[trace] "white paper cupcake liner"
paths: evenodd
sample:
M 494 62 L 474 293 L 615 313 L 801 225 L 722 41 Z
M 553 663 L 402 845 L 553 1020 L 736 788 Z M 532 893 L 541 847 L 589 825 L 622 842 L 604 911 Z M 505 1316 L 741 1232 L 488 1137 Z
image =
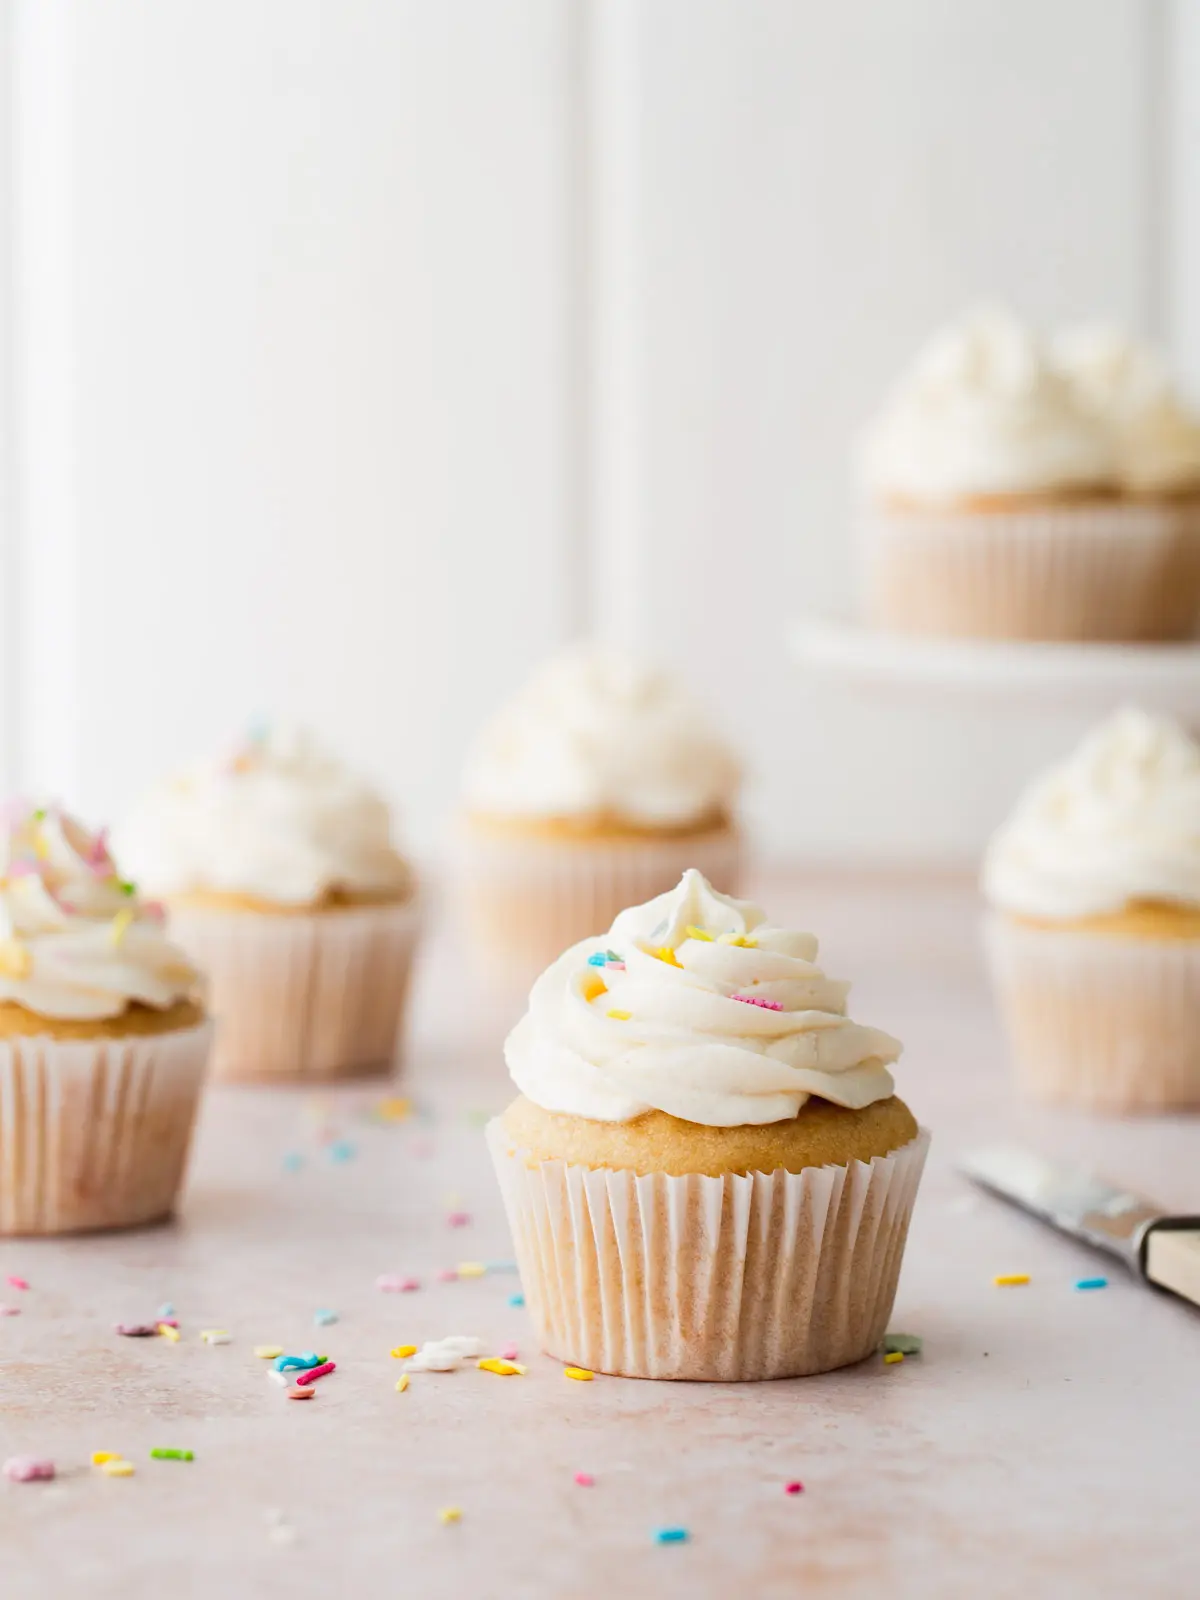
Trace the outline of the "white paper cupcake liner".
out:
M 997 996 L 1021 1087 L 1037 1099 L 1112 1113 L 1200 1107 L 1200 940 L 1159 941 L 1027 926 L 997 913 L 986 921 L 986 942 Z
M 606 931 L 620 912 L 674 888 L 687 867 L 696 867 L 721 892 L 738 894 L 743 849 L 737 829 L 727 826 L 689 835 L 594 841 L 500 832 L 467 823 L 460 832 L 457 873 L 467 928 L 480 967 L 499 980 L 528 983 L 573 944 Z
M 807 1375 L 857 1362 L 879 1347 L 895 1296 L 906 1235 L 930 1136 L 924 1131 L 906 1147 L 867 1163 L 719 1177 L 650 1175 L 534 1160 L 515 1149 L 498 1118 L 488 1126 L 488 1140 L 502 1189 L 527 1305 L 542 1348 L 560 1360 L 605 1373 L 640 1378 L 739 1381 Z
M 870 511 L 863 530 L 867 616 L 874 625 L 894 631 L 932 635 L 1010 639 L 1138 641 L 1186 637 L 1194 630 L 1200 609 L 1200 568 L 1194 522 L 1165 502 L 1096 502 L 1018 510 Z
M 170 934 L 187 950 L 208 979 L 210 1008 L 218 1026 L 212 1076 L 225 1081 L 310 1081 L 393 1071 L 420 923 L 418 904 L 412 902 L 347 907 L 307 913 L 275 915 L 184 906 L 171 909 Z
M 0 1235 L 51 1234 L 131 1226 L 161 1219 L 172 1214 L 182 1183 L 212 1037 L 212 1023 L 166 1033 L 83 1040 L 17 1036 L 0 1040 Z

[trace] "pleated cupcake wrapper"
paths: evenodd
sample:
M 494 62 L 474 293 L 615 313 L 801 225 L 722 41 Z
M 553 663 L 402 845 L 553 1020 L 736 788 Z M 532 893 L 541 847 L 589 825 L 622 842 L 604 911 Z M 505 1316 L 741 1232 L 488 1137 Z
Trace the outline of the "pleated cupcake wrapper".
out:
M 497 833 L 467 824 L 460 834 L 458 871 L 467 926 L 478 961 L 486 973 L 504 982 L 529 983 L 574 943 L 607 930 L 620 912 L 674 888 L 687 867 L 696 867 L 722 892 L 737 893 L 743 855 L 740 837 L 733 827 L 662 838 L 593 842 Z
M 1200 1106 L 1200 941 L 1156 941 L 1027 926 L 995 914 L 986 921 L 986 942 L 998 1000 L 1009 1037 L 1018 1078 L 1024 1090 L 1036 1098 L 1104 1112 L 1157 1111 Z
M 488 1127 L 488 1141 L 499 1177 L 528 1309 L 543 1349 L 563 1361 L 610 1374 L 644 1378 L 737 1381 L 800 1376 L 855 1363 L 879 1347 L 891 1312 L 911 1213 L 930 1138 L 926 1132 L 898 1151 L 867 1163 L 721 1177 L 649 1175 L 534 1160 L 513 1147 L 498 1118 Z
M 210 1008 L 219 1028 L 213 1062 L 214 1079 L 229 1081 L 313 1081 L 388 1072 L 394 1067 L 421 917 L 416 902 L 399 905 L 372 905 L 301 914 L 273 915 L 183 907 L 171 909 L 170 933 L 189 953 L 208 978 Z
M 213 1030 L 208 1023 L 163 1034 L 81 1040 L 31 1036 L 0 1039 L 0 1235 L 52 1234 L 136 1225 L 161 1219 L 172 1213 L 183 1181 L 197 1106 L 207 1067 Z
M 869 512 L 863 531 L 867 614 L 874 625 L 900 632 L 934 635 L 1046 640 L 1160 640 L 1190 636 L 1200 617 L 1200 535 L 1195 516 L 1167 503 L 1118 502 L 1009 511 Z

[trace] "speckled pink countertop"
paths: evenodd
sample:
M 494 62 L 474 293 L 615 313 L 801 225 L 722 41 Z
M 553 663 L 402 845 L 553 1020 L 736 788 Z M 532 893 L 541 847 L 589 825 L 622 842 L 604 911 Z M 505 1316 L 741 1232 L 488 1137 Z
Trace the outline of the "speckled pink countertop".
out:
M 54 1484 L 0 1484 L 0 1592 L 5 1600 L 50 1596 L 412 1596 L 427 1600 L 680 1594 L 710 1596 L 1189 1597 L 1198 1593 L 1191 1552 L 1200 1464 L 1200 1314 L 1142 1289 L 1100 1259 L 969 1190 L 951 1170 L 958 1151 L 1009 1133 L 1086 1160 L 1181 1207 L 1200 1208 L 1200 1122 L 1117 1124 L 1029 1111 L 1013 1103 L 976 951 L 974 898 L 967 886 L 819 879 L 758 884 L 775 919 L 818 931 L 830 971 L 856 979 L 854 1011 L 907 1041 L 900 1086 L 935 1135 L 892 1326 L 924 1336 L 921 1358 L 759 1387 L 664 1385 L 607 1379 L 575 1384 L 535 1350 L 509 1274 L 439 1283 L 439 1266 L 510 1256 L 479 1125 L 507 1096 L 499 1052 L 504 1006 L 478 1004 L 445 935 L 426 961 L 406 1082 L 421 1118 L 385 1126 L 364 1119 L 381 1089 L 330 1094 L 223 1090 L 208 1099 L 181 1222 L 141 1234 L 65 1242 L 0 1242 L 0 1298 L 22 1314 L 0 1319 L 0 1453 L 52 1456 L 60 1474 Z M 529 1375 L 507 1380 L 474 1370 L 418 1376 L 398 1395 L 389 1347 L 453 1333 L 519 1346 Z M 260 1342 L 328 1351 L 340 1364 L 310 1405 L 289 1402 L 251 1351 Z M 184 1324 L 181 1343 L 117 1338 L 113 1323 L 148 1318 L 168 1300 Z M 95 1449 L 117 1450 L 137 1464 L 134 1478 L 105 1480 L 87 1464 Z M 380 1294 L 374 1280 L 384 1272 L 419 1276 L 417 1293 Z M 149 1461 L 157 1445 L 192 1448 L 193 1463 Z M 1030 1272 L 1028 1288 L 995 1290 L 994 1273 Z M 656 1546 L 656 1528 L 686 1526 L 687 1545 Z M 1076 1294 L 1076 1277 L 1106 1271 L 1109 1289 Z M 210 1348 L 197 1335 L 210 1326 L 229 1329 L 232 1343 Z M 336 1310 L 336 1326 L 314 1328 L 317 1308 Z M 30 1282 L 24 1294 L 3 1285 L 10 1272 Z M 469 1226 L 450 1228 L 450 1211 L 469 1212 Z M 445 1506 L 462 1508 L 458 1524 L 438 1520 Z

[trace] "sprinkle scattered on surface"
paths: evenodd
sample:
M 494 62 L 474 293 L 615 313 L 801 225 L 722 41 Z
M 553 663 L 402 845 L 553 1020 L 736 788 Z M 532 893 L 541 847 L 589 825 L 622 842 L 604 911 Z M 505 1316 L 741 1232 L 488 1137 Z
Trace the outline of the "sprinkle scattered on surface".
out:
M 5 1478 L 13 1482 L 47 1481 L 55 1478 L 55 1465 L 50 1459 L 25 1456 L 18 1456 L 7 1459 L 0 1470 Z
M 159 1323 L 135 1324 L 126 1324 L 120 1323 L 115 1325 L 115 1330 L 120 1336 L 137 1338 L 158 1336 L 159 1331 Z
M 675 950 L 669 946 L 657 947 L 652 953 L 656 958 L 665 963 L 676 967 L 680 966 Z
M 393 1274 L 381 1274 L 376 1279 L 375 1286 L 378 1291 L 389 1293 L 414 1291 L 420 1289 L 420 1280 L 414 1277 L 404 1277 Z
M 477 1359 L 483 1352 L 483 1341 L 473 1336 L 448 1336 L 442 1339 L 426 1341 L 421 1348 L 410 1360 L 410 1371 L 426 1371 L 445 1372 L 458 1370 L 469 1360 Z
M 459 1274 L 456 1268 L 443 1268 L 438 1270 L 436 1276 L 439 1282 L 453 1282 L 458 1280 Z
M 344 1163 L 354 1158 L 357 1152 L 356 1147 L 351 1141 L 342 1139 L 334 1141 L 327 1146 L 327 1153 L 331 1162 L 338 1163 Z
M 282 1346 L 271 1344 L 261 1344 L 254 1347 L 253 1354 L 260 1359 L 274 1360 L 284 1354 Z
M 408 1388 L 410 1380 L 408 1374 L 404 1372 L 397 1380 L 395 1384 L 396 1391 L 402 1393 Z
M 135 1469 L 132 1463 L 120 1457 L 107 1459 L 100 1465 L 99 1470 L 107 1476 L 112 1477 L 128 1477 L 134 1475 Z
M 1076 1281 L 1074 1287 L 1077 1291 L 1086 1291 L 1102 1289 L 1108 1287 L 1108 1278 L 1101 1276 L 1096 1277 L 1083 1278 Z
M 231 1336 L 226 1329 L 208 1329 L 201 1332 L 200 1337 L 201 1341 L 210 1345 L 228 1345 L 231 1341 Z
M 295 1172 L 304 1166 L 304 1156 L 295 1151 L 286 1153 L 282 1159 L 283 1169 L 287 1172 Z
M 188 1449 L 169 1447 L 157 1447 L 150 1450 L 151 1459 L 167 1461 L 181 1461 L 190 1462 L 194 1460 L 194 1452 Z
M 298 1375 L 295 1380 L 296 1386 L 303 1387 L 311 1384 L 326 1375 L 336 1370 L 337 1362 L 327 1361 L 309 1368 Z
M 563 1370 L 565 1377 L 579 1381 L 592 1381 L 594 1377 L 594 1373 L 590 1370 L 575 1366 L 566 1366 Z
M 578 1485 L 584 1487 L 590 1487 L 594 1486 L 595 1480 L 592 1474 L 578 1470 L 574 1475 L 574 1482 Z
M 884 1364 L 897 1364 L 902 1362 L 906 1359 L 904 1353 L 900 1351 L 890 1351 L 884 1354 L 883 1359 Z
M 418 1350 L 418 1346 L 414 1344 L 402 1344 L 392 1348 L 389 1354 L 394 1358 L 404 1359 L 412 1356 L 416 1354 Z
M 486 1268 L 489 1273 L 514 1273 L 518 1270 L 516 1260 L 503 1259 L 486 1262 Z
M 320 1308 L 314 1314 L 314 1323 L 318 1326 L 329 1326 L 337 1323 L 339 1319 L 336 1311 L 326 1308 Z
M 923 1341 L 920 1336 L 899 1332 L 886 1334 L 882 1346 L 885 1353 L 898 1351 L 906 1356 L 918 1356 L 922 1353 Z
M 0 1317 L 7 1317 L 20 1315 L 20 1308 L 4 1304 L 0 1304 Z
M 501 1359 L 514 1361 L 518 1359 L 519 1351 L 516 1345 L 511 1343 L 501 1347 L 499 1352 Z
M 28 1291 L 29 1287 L 29 1283 L 22 1277 L 15 1275 L 8 1275 L 6 1281 L 9 1286 L 19 1291 Z
M 164 1302 L 158 1309 L 156 1316 L 159 1320 L 163 1320 L 175 1317 L 175 1306 L 170 1302 Z
M 94 1451 L 91 1456 L 91 1464 L 97 1466 L 101 1466 L 108 1462 L 121 1459 L 118 1453 L 106 1451 Z
M 443 1525 L 455 1524 L 461 1520 L 462 1514 L 461 1509 L 456 1506 L 449 1506 L 439 1510 L 439 1519 Z
M 476 1278 L 484 1276 L 487 1270 L 484 1263 L 477 1261 L 465 1261 L 459 1263 L 456 1269 L 456 1275 L 460 1278 Z
M 447 1217 L 447 1222 L 450 1227 L 455 1228 L 460 1228 L 470 1225 L 472 1219 L 470 1213 L 463 1211 L 451 1211 Z
M 277 1371 L 284 1372 L 295 1370 L 312 1369 L 321 1364 L 322 1357 L 313 1351 L 306 1351 L 298 1355 L 282 1354 L 275 1360 L 275 1367 Z
M 707 942 L 714 942 L 714 938 L 713 934 L 704 929 L 694 925 L 688 925 L 685 930 L 688 937 L 692 939 Z
M 1022 1286 L 1029 1284 L 1030 1280 L 1030 1275 L 1026 1273 L 997 1275 L 993 1279 L 993 1285 L 997 1287 Z
M 518 1308 L 525 1306 L 525 1298 L 523 1293 L 517 1292 L 508 1296 L 507 1303 L 510 1307 Z
M 302 1387 L 298 1384 L 287 1388 L 287 1398 L 291 1400 L 304 1401 L 313 1399 L 317 1393 L 314 1386 Z
M 482 1358 L 476 1364 L 478 1368 L 501 1376 L 524 1375 L 527 1370 L 525 1366 L 516 1362 L 501 1358 Z
M 793 1480 L 785 1484 L 784 1488 L 784 1492 L 789 1495 L 797 1495 L 803 1492 L 804 1486 L 802 1482 L 798 1480 Z
M 672 1544 L 686 1542 L 690 1536 L 687 1529 L 676 1527 L 656 1529 L 654 1536 L 655 1542 L 659 1544 Z
M 181 1336 L 179 1330 L 168 1321 L 163 1320 L 157 1324 L 157 1332 L 164 1338 L 173 1343 L 178 1343 Z

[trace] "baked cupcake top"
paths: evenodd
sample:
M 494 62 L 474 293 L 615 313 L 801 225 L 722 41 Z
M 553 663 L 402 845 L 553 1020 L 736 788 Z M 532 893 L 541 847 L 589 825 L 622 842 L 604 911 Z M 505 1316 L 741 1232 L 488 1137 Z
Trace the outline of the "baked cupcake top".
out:
M 483 731 L 468 761 L 463 793 L 468 810 L 479 817 L 501 819 L 573 819 L 602 825 L 606 820 L 651 829 L 669 829 L 727 820 L 740 784 L 740 767 L 728 746 L 716 735 L 687 691 L 672 676 L 627 654 L 580 644 L 551 659 Z
M 1110 429 L 1113 438 L 1115 478 L 1122 489 L 1130 494 L 1178 494 L 1200 490 L 1200 417 L 1181 397 L 1159 352 L 1114 327 L 1087 326 L 1063 331 L 1053 342 L 1053 357 L 1082 403 Z
M 258 730 L 229 753 L 191 766 L 165 781 L 145 798 L 121 831 L 122 852 L 142 881 L 165 898 L 210 894 L 244 897 L 282 906 L 316 906 L 343 898 L 404 899 L 413 889 L 412 871 L 392 846 L 389 809 L 380 795 L 321 749 L 305 732 L 284 727 Z
M 620 914 L 608 934 L 576 944 L 545 972 L 532 989 L 528 1012 L 506 1040 L 505 1055 L 511 1075 L 524 1096 L 545 1110 L 606 1122 L 630 1121 L 654 1109 L 685 1121 L 715 1127 L 760 1125 L 794 1118 L 811 1096 L 857 1110 L 894 1094 L 889 1067 L 903 1048 L 895 1038 L 846 1017 L 847 984 L 828 979 L 816 964 L 816 937 L 771 926 L 760 909 L 716 892 L 696 869 L 688 869 L 676 890 Z
M 1073 384 L 1055 367 L 1032 334 L 1009 312 L 985 309 L 938 334 L 915 361 L 866 437 L 862 465 L 866 487 L 876 497 L 932 506 L 977 498 L 1052 495 L 1104 488 L 1113 478 L 1113 446 L 1107 422 L 1083 404 Z
M 983 891 L 992 904 L 1014 914 L 1055 919 L 1112 913 L 1145 901 L 1200 907 L 1200 747 L 1173 719 L 1124 708 L 1097 727 L 1070 757 L 1035 781 L 1021 797 L 1011 818 L 998 831 L 984 856 Z
M 165 935 L 162 907 L 140 899 L 133 884 L 121 877 L 108 850 L 104 832 L 93 834 L 56 806 L 36 807 L 14 800 L 0 812 L 0 1000 L 49 1019 L 103 1020 L 119 1016 L 135 1003 L 161 1009 L 198 996 L 200 977 L 185 956 Z

